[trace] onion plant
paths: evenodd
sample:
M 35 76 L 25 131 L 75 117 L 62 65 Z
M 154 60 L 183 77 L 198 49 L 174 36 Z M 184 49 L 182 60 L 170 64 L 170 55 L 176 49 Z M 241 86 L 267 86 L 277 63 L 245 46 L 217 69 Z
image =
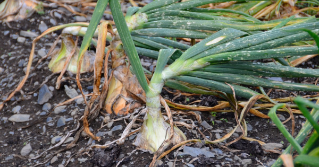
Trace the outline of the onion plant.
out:
M 261 22 L 243 13 L 231 11 L 226 12 L 235 13 L 240 16 L 234 17 L 223 17 L 215 14 L 221 10 L 201 9 L 196 7 L 210 3 L 225 2 L 227 0 L 194 0 L 183 2 L 176 0 L 169 0 L 155 1 L 142 8 L 131 8 L 124 17 L 118 0 L 110 0 L 109 3 L 116 26 L 115 35 L 112 39 L 111 44 L 120 39 L 123 45 L 135 75 L 146 96 L 147 115 L 141 130 L 134 143 L 140 148 L 152 152 L 157 151 L 161 146 L 165 148 L 171 143 L 176 144 L 186 139 L 185 135 L 175 126 L 172 130 L 161 114 L 161 99 L 160 94 L 165 83 L 181 85 L 183 82 L 206 87 L 210 89 L 232 94 L 234 89 L 236 95 L 247 98 L 260 94 L 255 91 L 240 85 L 260 86 L 292 90 L 313 91 L 319 91 L 319 87 L 315 85 L 278 82 L 271 81 L 257 76 L 271 76 L 290 77 L 301 76 L 314 77 L 319 75 L 319 70 L 303 69 L 280 65 L 268 65 L 250 62 L 256 60 L 274 58 L 284 58 L 318 53 L 318 48 L 314 46 L 290 46 L 295 42 L 312 39 L 310 35 L 302 29 L 310 30 L 314 34 L 318 34 L 319 22 L 314 18 L 300 18 L 296 19 Z M 108 1 L 99 1 L 85 35 L 79 54 L 79 61 L 90 42 Z M 156 69 L 149 83 L 147 81 L 137 53 L 158 59 Z M 179 43 L 173 40 L 161 37 L 203 39 L 200 42 L 191 47 Z M 284 64 L 290 64 L 283 59 Z M 186 89 L 191 92 L 196 90 Z M 261 33 L 260 30 L 268 30 Z
M 319 162 L 319 126 L 318 122 L 319 118 L 319 105 L 309 101 L 300 97 L 296 97 L 294 101 L 298 106 L 300 110 L 307 120 L 298 134 L 295 138 L 288 132 L 284 126 L 280 121 L 276 114 L 276 110 L 283 107 L 285 104 L 278 104 L 272 108 L 268 114 L 272 120 L 276 125 L 281 132 L 291 145 L 284 151 L 282 155 L 273 165 L 273 167 L 282 166 L 283 161 L 286 167 L 286 164 L 293 164 L 293 163 L 297 166 L 303 165 L 310 166 L 314 166 L 312 167 L 318 166 Z M 304 142 L 307 136 L 312 130 L 313 128 L 314 131 L 302 149 L 300 143 Z M 299 155 L 293 160 L 291 156 L 286 156 L 293 153 L 290 152 L 295 149 Z M 309 114 L 307 107 L 313 108 Z
M 171 144 L 177 144 L 187 139 L 179 128 L 167 123 L 164 119 L 161 112 L 161 99 L 160 94 L 164 85 L 184 91 L 203 94 L 217 94 L 211 91 L 222 92 L 221 95 L 233 94 L 248 99 L 260 94 L 256 91 L 248 88 L 243 85 L 305 91 L 319 91 L 319 87 L 315 85 L 294 83 L 276 82 L 261 77 L 319 77 L 319 69 L 305 69 L 292 67 L 290 61 L 296 57 L 314 54 L 318 54 L 318 47 L 312 45 L 300 46 L 296 42 L 311 40 L 315 37 L 318 46 L 319 23 L 315 17 L 301 18 L 293 18 L 262 22 L 245 13 L 231 10 L 197 8 L 210 3 L 228 2 L 230 0 L 191 0 L 183 2 L 176 0 L 157 0 L 141 8 L 133 7 L 129 9 L 124 17 L 118 0 L 99 0 L 94 11 L 90 24 L 78 23 L 58 26 L 50 29 L 55 30 L 65 28 L 62 33 L 80 36 L 85 36 L 80 49 L 64 48 L 68 43 L 73 45 L 72 41 L 66 40 L 69 36 L 64 36 L 62 47 L 50 63 L 50 67 L 60 66 L 59 62 L 64 60 L 64 66 L 68 65 L 68 61 L 78 61 L 75 68 L 74 63 L 70 63 L 71 67 L 67 67 L 71 72 L 77 69 L 77 82 L 81 92 L 82 90 L 79 79 L 80 73 L 86 71 L 80 68 L 84 63 L 88 47 L 91 43 L 99 45 L 92 37 L 102 33 L 103 38 L 99 37 L 103 47 L 106 39 L 111 44 L 104 50 L 111 54 L 113 73 L 108 92 L 99 92 L 100 77 L 103 65 L 103 52 L 95 57 L 94 70 L 95 79 L 94 84 L 94 93 L 91 99 L 92 103 L 86 107 L 83 121 L 84 129 L 93 138 L 99 140 L 89 131 L 87 118 L 94 101 L 100 95 L 99 102 L 107 99 L 105 106 L 107 110 L 112 110 L 112 106 L 115 102 L 110 103 L 107 101 L 117 99 L 123 91 L 118 91 L 121 84 L 127 89 L 127 93 L 133 94 L 141 100 L 146 102 L 147 114 L 142 127 L 135 141 L 135 145 L 142 149 L 154 152 Z M 138 54 L 157 59 L 156 69 L 149 83 L 146 78 Z M 105 9 L 109 3 L 116 26 L 116 30 L 105 22 L 98 26 Z M 14 93 L 20 90 L 28 77 L 29 70 L 26 75 L 17 88 L 4 102 L 8 101 L 13 97 Z M 175 39 L 190 38 L 193 46 L 180 43 Z M 280 63 L 255 63 L 261 59 L 275 59 Z M 102 90 L 107 90 L 108 69 L 104 69 L 105 81 Z M 74 52 L 79 55 L 74 59 L 64 57 Z M 31 66 L 34 49 L 33 45 L 28 66 L 28 70 Z M 33 42 L 51 32 L 47 30 Z M 92 59 L 89 58 L 88 69 L 92 64 Z M 107 55 L 103 66 L 107 67 Z M 5 104 L 1 103 L 0 110 Z M 126 114 L 128 110 L 125 110 L 122 114 Z M 241 3 L 246 0 L 237 0 Z M 199 38 L 201 42 L 195 43 Z M 52 69 L 57 72 L 62 70 Z M 129 62 L 125 61 L 128 56 Z M 107 32 L 103 32 L 105 28 Z

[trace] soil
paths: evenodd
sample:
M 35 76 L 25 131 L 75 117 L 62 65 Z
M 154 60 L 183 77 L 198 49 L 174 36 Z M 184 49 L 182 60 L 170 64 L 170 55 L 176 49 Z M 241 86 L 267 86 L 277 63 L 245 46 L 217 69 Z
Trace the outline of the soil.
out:
M 59 152 L 66 144 L 60 146 L 49 151 L 42 157 L 33 160 L 29 159 L 38 155 L 53 146 L 52 138 L 65 135 L 77 127 L 77 120 L 83 115 L 85 104 L 69 103 L 63 111 L 57 114 L 43 110 L 43 106 L 37 103 L 40 85 L 52 73 L 47 67 L 49 59 L 41 63 L 38 67 L 34 66 L 41 57 L 37 51 L 44 48 L 47 52 L 60 32 L 56 32 L 48 35 L 40 40 L 36 46 L 36 55 L 33 64 L 34 69 L 31 73 L 21 92 L 16 94 L 5 106 L 0 113 L 0 165 L 4 167 L 11 166 L 31 166 L 42 163 L 38 166 L 65 166 L 68 161 L 68 166 L 101 166 L 112 167 L 117 165 L 124 166 L 145 167 L 151 163 L 153 155 L 136 149 L 133 143 L 135 135 L 128 138 L 123 145 L 115 144 L 105 149 L 95 149 L 87 152 L 85 148 L 93 143 L 102 144 L 118 139 L 130 119 L 124 119 L 115 122 L 109 127 L 100 128 L 106 115 L 100 115 L 94 120 L 90 122 L 90 126 L 95 134 L 99 132 L 109 132 L 115 127 L 120 129 L 101 136 L 101 141 L 95 141 L 82 134 L 75 147 Z M 35 13 L 28 19 L 0 24 L 0 68 L 5 70 L 0 73 L 0 97 L 3 101 L 8 95 L 14 89 L 25 74 L 24 69 L 27 65 L 33 39 L 26 37 L 24 42 L 18 42 L 16 36 L 20 36 L 20 30 L 35 32 L 41 34 L 38 28 L 42 21 L 49 27 L 53 26 L 51 18 L 59 24 L 75 22 L 74 14 L 66 13 L 60 19 L 49 13 L 56 9 L 46 8 L 43 15 Z M 182 154 L 183 148 L 175 150 L 159 161 L 157 166 L 199 166 L 269 166 L 278 158 L 279 154 L 265 151 L 258 142 L 252 142 L 245 140 L 240 140 L 225 148 L 225 144 L 234 140 L 242 134 L 237 132 L 225 142 L 214 145 L 205 145 L 198 143 L 192 143 L 187 145 L 194 148 L 206 148 L 216 156 L 208 158 L 203 155 L 194 156 Z M 213 129 L 207 129 L 193 116 L 182 114 L 174 114 L 174 121 L 183 121 L 189 124 L 194 123 L 197 128 L 189 129 L 182 126 L 180 128 L 189 139 L 204 139 L 199 130 L 210 140 L 214 140 L 223 136 L 237 125 L 233 113 L 220 113 L 212 114 L 208 112 L 197 112 Z M 288 146 L 288 142 L 270 120 L 261 118 L 248 114 L 245 119 L 248 125 L 248 137 L 260 140 L 266 143 L 276 143 L 283 144 L 283 149 Z M 63 83 L 60 90 L 53 89 L 58 75 L 54 75 L 46 84 L 54 95 L 48 102 L 53 107 L 58 104 L 69 99 L 64 90 L 64 84 L 78 91 L 75 80 L 69 80 Z M 196 105 L 215 106 L 219 100 L 212 96 L 195 96 L 187 97 L 183 95 L 173 100 L 174 95 L 164 90 L 162 96 L 177 103 L 188 104 L 197 100 L 202 100 Z M 22 107 L 18 113 L 31 115 L 29 122 L 12 122 L 7 119 L 15 114 L 13 109 L 18 106 Z M 297 92 L 273 90 L 269 96 L 274 98 L 298 95 L 315 94 L 311 92 Z M 299 131 L 305 120 L 303 116 L 295 116 L 296 121 L 295 134 Z M 81 81 L 85 92 L 92 92 L 93 81 Z M 302 66 L 318 68 L 319 61 L 318 56 Z M 32 150 L 27 156 L 21 156 L 21 151 L 27 144 L 31 144 Z M 57 122 L 62 116 L 67 120 L 65 126 L 57 127 Z M 301 78 L 293 80 L 297 82 L 314 82 L 316 79 Z M 93 75 L 90 73 L 81 75 L 81 78 L 89 78 Z M 291 133 L 291 120 L 285 124 Z M 290 117 L 288 113 L 280 113 L 286 119 Z M 109 116 L 114 120 L 122 117 Z M 141 126 L 142 115 L 137 123 Z M 25 128 L 28 124 L 33 126 Z M 263 111 L 266 115 L 269 111 Z M 71 76 L 67 72 L 66 76 Z M 27 94 L 34 91 L 35 93 Z M 70 136 L 74 137 L 75 133 Z

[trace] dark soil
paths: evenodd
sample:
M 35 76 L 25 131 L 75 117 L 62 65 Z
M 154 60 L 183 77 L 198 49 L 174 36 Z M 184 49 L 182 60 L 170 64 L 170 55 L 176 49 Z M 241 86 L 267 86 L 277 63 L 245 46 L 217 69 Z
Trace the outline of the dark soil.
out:
M 0 113 L 0 166 L 29 166 L 44 163 L 38 166 L 63 166 L 70 159 L 68 166 L 97 166 L 112 167 L 121 161 L 120 166 L 146 167 L 151 163 L 153 155 L 139 150 L 133 145 L 134 135 L 128 138 L 123 145 L 115 144 L 106 149 L 96 149 L 92 151 L 83 151 L 77 155 L 79 150 L 84 149 L 93 143 L 100 144 L 113 141 L 119 138 L 129 120 L 114 122 L 112 127 L 100 129 L 104 116 L 100 114 L 95 120 L 90 122 L 90 126 L 95 134 L 99 132 L 109 132 L 114 126 L 122 125 L 122 130 L 113 131 L 112 135 L 105 135 L 101 137 L 101 141 L 94 141 L 82 135 L 75 147 L 65 151 L 57 152 L 65 148 L 66 144 L 52 150 L 42 157 L 35 160 L 27 159 L 39 154 L 54 145 L 51 140 L 56 136 L 63 136 L 76 127 L 78 119 L 83 115 L 85 105 L 73 103 L 68 105 L 63 113 L 46 115 L 42 115 L 43 105 L 37 104 L 37 94 L 27 94 L 31 92 L 39 93 L 38 87 L 51 73 L 47 67 L 49 60 L 45 60 L 39 66 L 34 68 L 23 88 L 23 94 L 18 93 L 8 102 Z M 0 75 L 0 97 L 3 101 L 14 89 L 25 74 L 23 70 L 26 66 L 31 49 L 32 39 L 27 37 L 24 43 L 20 43 L 11 35 L 19 35 L 21 30 L 40 33 L 38 27 L 42 20 L 49 28 L 53 26 L 49 19 L 53 19 L 59 24 L 75 22 L 73 14 L 66 14 L 60 19 L 50 15 L 51 8 L 45 8 L 45 15 L 40 15 L 36 13 L 30 18 L 20 21 L 13 21 L 8 24 L 2 23 L 0 27 L 0 67 L 5 70 Z M 242 134 L 238 131 L 226 141 L 215 145 L 189 144 L 188 146 L 199 148 L 208 147 L 211 152 L 215 153 L 215 157 L 208 158 L 203 155 L 195 157 L 188 155 L 181 155 L 182 150 L 175 150 L 162 159 L 158 166 L 172 166 L 175 162 L 175 166 L 194 166 L 198 167 L 215 166 L 245 166 L 243 159 L 252 161 L 247 166 L 269 166 L 280 155 L 264 151 L 258 142 L 252 142 L 245 140 L 240 140 L 227 147 L 222 147 L 227 143 L 233 141 Z M 190 125 L 192 119 L 197 128 L 190 129 L 179 127 L 189 139 L 204 139 L 199 130 L 210 140 L 214 140 L 225 135 L 237 125 L 233 113 L 220 113 L 212 114 L 208 112 L 198 112 L 203 120 L 212 126 L 212 129 L 207 129 L 198 122 L 194 116 L 179 114 L 174 116 L 175 121 L 183 120 Z M 248 124 L 248 137 L 260 140 L 266 143 L 282 143 L 284 148 L 288 147 L 288 142 L 270 120 L 261 118 L 248 114 L 245 119 Z M 177 103 L 188 104 L 197 100 L 202 100 L 196 105 L 213 106 L 220 100 L 212 96 L 195 96 L 187 97 L 183 95 L 173 100 Z M 31 114 L 31 121 L 24 123 L 13 123 L 7 119 L 14 114 L 12 110 L 17 106 L 21 106 L 20 114 Z M 53 107 L 58 104 L 69 99 L 62 85 L 60 90 L 52 90 L 53 97 L 48 101 Z M 55 40 L 59 32 L 45 36 L 36 44 L 36 54 L 38 49 L 45 48 L 47 52 Z M 297 95 L 316 94 L 311 92 L 297 92 L 273 90 L 269 96 L 273 98 L 285 97 Z M 24 157 L 20 154 L 21 149 L 29 142 L 33 148 L 30 154 Z M 295 135 L 299 131 L 305 120 L 303 116 L 296 116 L 296 124 Z M 301 66 L 316 68 L 319 64 L 319 58 L 317 57 Z M 89 82 L 82 81 L 82 85 L 85 92 L 92 92 L 93 81 Z M 65 126 L 57 127 L 56 123 L 61 116 L 69 119 Z M 299 78 L 292 81 L 297 82 L 303 82 L 314 83 L 315 78 Z M 55 87 L 57 74 L 46 83 L 50 87 Z M 65 84 L 73 88 L 77 89 L 75 80 L 68 80 Z M 162 96 L 172 100 L 175 96 L 164 90 Z M 291 120 L 285 125 L 291 133 Z M 34 60 L 33 67 L 41 57 L 37 55 Z M 83 74 L 80 78 L 88 78 L 93 74 Z M 289 114 L 280 112 L 285 119 L 289 118 Z M 121 117 L 111 116 L 114 120 Z M 5 31 L 9 31 L 8 35 L 4 35 Z M 53 125 L 47 119 L 52 119 Z M 22 127 L 33 124 L 27 128 Z M 269 111 L 263 111 L 265 115 Z M 70 136 L 74 137 L 75 133 Z

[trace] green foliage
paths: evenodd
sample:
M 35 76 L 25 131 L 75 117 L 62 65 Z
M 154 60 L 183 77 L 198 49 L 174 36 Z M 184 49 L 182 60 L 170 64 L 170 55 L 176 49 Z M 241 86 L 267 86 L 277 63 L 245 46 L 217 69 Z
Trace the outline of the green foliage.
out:
M 299 155 L 294 160 L 295 165 L 308 165 L 314 167 L 318 165 L 319 160 L 319 156 L 318 152 L 319 148 L 319 134 L 318 136 L 319 128 L 318 122 L 319 118 L 319 106 L 307 100 L 300 97 L 296 97 L 294 101 L 298 106 L 300 110 L 307 120 L 303 127 L 300 131 L 296 138 L 295 138 L 288 132 L 284 126 L 280 121 L 276 114 L 276 109 L 284 107 L 284 104 L 278 104 L 273 107 L 268 114 L 269 116 L 291 145 L 282 154 L 286 154 L 290 152 L 291 148 L 297 151 Z M 303 148 L 300 145 L 305 139 L 309 132 L 311 132 L 312 128 L 314 128 L 314 132 L 308 140 Z M 283 160 L 278 159 L 272 167 L 281 166 Z M 312 111 L 310 114 L 307 108 L 308 106 L 314 109 Z

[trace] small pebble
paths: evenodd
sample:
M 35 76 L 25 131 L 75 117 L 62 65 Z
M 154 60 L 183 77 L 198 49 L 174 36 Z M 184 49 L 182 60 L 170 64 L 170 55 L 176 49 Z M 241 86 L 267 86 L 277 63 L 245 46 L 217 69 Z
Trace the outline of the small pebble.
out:
M 50 22 L 54 27 L 57 23 L 54 19 L 52 19 L 51 17 Z
M 123 128 L 123 126 L 121 125 L 116 125 L 118 126 L 114 126 L 111 131 L 116 131 L 124 129 Z
M 46 52 L 45 48 L 42 48 L 38 50 L 37 54 L 41 57 L 45 57 L 47 53 Z
M 20 32 L 20 36 L 32 38 L 37 38 L 35 37 L 39 36 L 37 33 L 29 31 L 25 31 L 21 30 Z
M 5 31 L 3 32 L 4 36 L 8 35 L 10 32 L 11 31 Z
M 48 88 L 49 87 L 45 84 L 40 88 L 38 98 L 38 104 L 43 104 L 47 102 L 50 98 L 52 98 L 53 95 L 52 94 Z
M 201 124 L 204 128 L 208 129 L 212 129 L 213 127 L 210 125 L 205 121 L 204 120 Z
M 63 137 L 59 136 L 56 136 L 52 138 L 51 141 L 52 144 L 58 143 L 61 139 Z
M 29 121 L 30 117 L 30 115 L 28 114 L 14 114 L 16 115 L 12 115 L 9 119 L 9 121 L 16 122 L 24 122 Z
M 65 125 L 66 123 L 66 121 L 64 117 L 60 117 L 57 122 L 57 126 L 58 128 Z
M 51 109 L 52 107 L 50 103 L 45 103 L 42 108 L 42 110 L 47 111 Z
M 12 111 L 12 112 L 16 114 L 20 113 L 21 106 L 17 106 L 13 108 Z
M 51 122 L 53 120 L 52 117 L 48 117 L 46 121 L 47 122 Z
M 78 161 L 81 163 L 85 162 L 86 160 L 87 162 L 87 158 L 78 158 Z
M 18 37 L 17 40 L 17 42 L 22 43 L 24 43 L 26 39 L 27 38 L 22 37 Z
M 87 20 L 85 17 L 81 16 L 75 16 L 75 20 L 78 22 L 86 22 Z
M 42 32 L 41 33 L 48 29 L 48 27 L 42 20 L 41 22 L 38 29 Z
M 55 114 L 58 114 L 65 111 L 65 108 L 68 106 L 59 106 L 55 108 L 54 111 Z
M 21 155 L 24 156 L 28 155 L 32 150 L 32 148 L 30 144 L 28 144 L 24 146 L 20 152 Z
M 55 156 L 51 159 L 50 163 L 52 164 L 58 160 L 58 158 L 59 157 Z
M 62 15 L 60 13 L 56 12 L 54 12 L 54 17 L 61 19 L 62 17 Z
M 13 155 L 12 154 L 8 156 L 5 158 L 5 162 L 6 161 L 13 159 Z

